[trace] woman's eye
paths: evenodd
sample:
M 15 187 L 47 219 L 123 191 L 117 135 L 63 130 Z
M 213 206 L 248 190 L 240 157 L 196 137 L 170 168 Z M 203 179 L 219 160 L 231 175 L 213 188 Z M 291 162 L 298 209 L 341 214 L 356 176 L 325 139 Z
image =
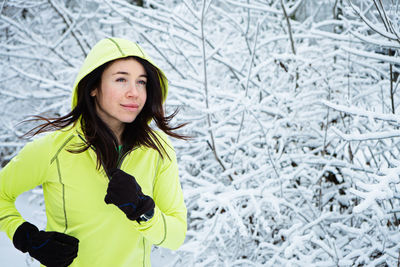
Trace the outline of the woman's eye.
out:
M 141 85 L 146 85 L 147 82 L 143 80 L 139 80 L 138 83 Z
M 119 78 L 115 80 L 118 82 L 124 82 L 127 80 L 124 78 Z

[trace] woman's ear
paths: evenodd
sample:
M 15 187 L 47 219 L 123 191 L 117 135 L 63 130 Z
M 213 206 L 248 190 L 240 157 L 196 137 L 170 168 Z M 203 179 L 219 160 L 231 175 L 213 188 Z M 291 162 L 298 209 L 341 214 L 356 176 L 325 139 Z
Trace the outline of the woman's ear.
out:
M 97 96 L 97 88 L 96 88 L 90 92 L 90 96 L 93 97 Z

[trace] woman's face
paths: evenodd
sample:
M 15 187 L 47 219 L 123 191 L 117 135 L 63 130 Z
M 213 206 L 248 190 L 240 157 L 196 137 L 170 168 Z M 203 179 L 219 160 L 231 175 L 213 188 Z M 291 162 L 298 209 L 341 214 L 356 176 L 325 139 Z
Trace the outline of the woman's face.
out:
M 91 96 L 95 97 L 96 111 L 99 117 L 116 133 L 122 133 L 124 123 L 132 123 L 141 111 L 146 101 L 147 94 L 146 91 L 147 75 L 142 65 L 137 61 L 131 58 L 126 59 L 119 59 L 108 65 L 102 74 L 100 87 L 95 89 L 91 92 Z

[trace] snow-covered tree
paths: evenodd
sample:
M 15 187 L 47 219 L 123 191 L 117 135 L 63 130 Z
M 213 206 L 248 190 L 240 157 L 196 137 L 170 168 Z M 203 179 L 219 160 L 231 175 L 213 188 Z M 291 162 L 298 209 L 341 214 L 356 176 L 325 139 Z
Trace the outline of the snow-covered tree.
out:
M 397 5 L 389 1 L 337 0 L 310 1 L 300 0 L 210 0 L 188 1 L 147 0 L 142 3 L 127 0 L 37 1 L 8 0 L 3 3 L 0 19 L 0 39 L 1 75 L 0 104 L 5 107 L 0 116 L 0 157 L 5 163 L 26 141 L 17 139 L 31 124 L 16 127 L 15 123 L 32 114 L 57 115 L 66 113 L 70 106 L 70 92 L 77 69 L 92 45 L 106 36 L 125 37 L 139 42 L 165 71 L 170 83 L 167 112 L 181 108 L 176 122 L 190 122 L 183 132 L 194 137 L 189 142 L 175 141 L 186 203 L 189 211 L 187 239 L 171 264 L 178 266 L 364 266 L 394 266 L 399 260 L 400 241 L 399 226 L 399 119 L 397 115 L 399 100 L 397 90 L 399 83 L 399 11 Z

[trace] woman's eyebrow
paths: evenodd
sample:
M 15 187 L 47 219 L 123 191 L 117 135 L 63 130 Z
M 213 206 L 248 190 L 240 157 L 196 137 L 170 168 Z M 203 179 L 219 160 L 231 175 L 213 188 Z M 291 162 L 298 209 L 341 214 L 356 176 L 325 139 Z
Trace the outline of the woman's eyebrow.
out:
M 111 74 L 114 75 L 120 74 L 124 75 L 128 75 L 131 73 L 123 71 L 118 71 L 118 72 Z M 143 77 L 147 78 L 147 75 L 146 74 L 142 74 L 140 75 L 139 76 L 139 77 Z
M 118 72 L 111 74 L 114 75 L 121 74 L 125 75 L 129 75 L 129 73 L 124 71 L 118 71 Z

